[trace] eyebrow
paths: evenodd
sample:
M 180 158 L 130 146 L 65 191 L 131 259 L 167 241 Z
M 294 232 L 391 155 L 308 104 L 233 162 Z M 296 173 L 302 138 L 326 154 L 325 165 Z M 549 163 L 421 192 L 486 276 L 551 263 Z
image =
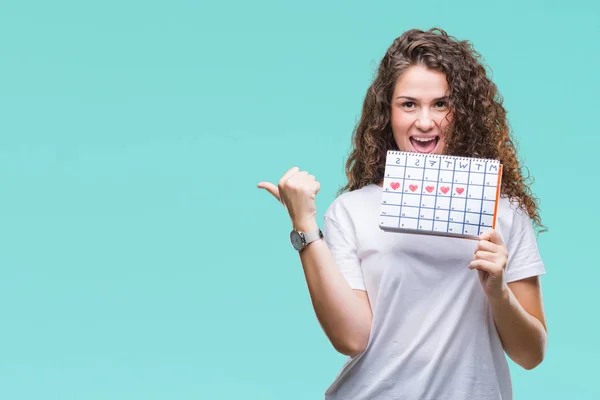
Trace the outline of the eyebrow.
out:
M 396 99 L 403 98 L 407 99 L 411 101 L 417 101 L 417 99 L 413 97 L 407 96 L 397 96 Z M 434 101 L 447 100 L 448 100 L 448 96 L 444 96 L 442 97 L 441 97 L 433 99 Z

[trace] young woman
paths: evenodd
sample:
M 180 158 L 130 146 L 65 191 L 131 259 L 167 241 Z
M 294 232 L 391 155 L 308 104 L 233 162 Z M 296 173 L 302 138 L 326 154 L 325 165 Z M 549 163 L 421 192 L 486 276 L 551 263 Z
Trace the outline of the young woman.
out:
M 360 120 L 353 135 L 353 149 L 346 165 L 348 181 L 324 215 L 324 241 L 316 221 L 315 197 L 321 186 L 314 176 L 295 167 L 286 172 L 276 186 L 263 181 L 257 186 L 266 189 L 285 205 L 293 222 L 292 240 L 300 255 L 316 315 L 333 346 L 349 359 L 325 394 L 326 399 L 470 399 L 512 399 L 512 387 L 505 353 L 523 368 L 532 369 L 544 359 L 547 336 L 539 277 L 545 270 L 537 248 L 534 227 L 542 228 L 537 203 L 523 177 L 500 97 L 470 43 L 457 40 L 438 28 L 427 31 L 411 30 L 396 39 L 383 57 L 376 78 L 367 91 Z M 496 159 L 503 163 L 503 171 L 496 229 L 483 233 L 478 241 L 446 237 L 385 232 L 378 227 L 384 170 L 387 150 L 394 150 Z

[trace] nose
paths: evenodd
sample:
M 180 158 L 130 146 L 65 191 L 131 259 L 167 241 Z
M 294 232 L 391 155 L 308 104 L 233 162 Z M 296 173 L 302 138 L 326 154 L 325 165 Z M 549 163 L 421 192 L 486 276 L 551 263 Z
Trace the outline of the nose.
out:
M 430 114 L 426 111 L 422 111 L 417 117 L 416 121 L 415 122 L 415 126 L 420 130 L 424 131 L 428 131 L 432 129 L 434 127 L 435 123 L 433 119 Z

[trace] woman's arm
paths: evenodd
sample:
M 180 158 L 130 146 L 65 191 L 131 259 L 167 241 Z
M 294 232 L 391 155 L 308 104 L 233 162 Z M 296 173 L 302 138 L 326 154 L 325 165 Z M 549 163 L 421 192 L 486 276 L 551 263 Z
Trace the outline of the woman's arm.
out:
M 503 298 L 490 298 L 494 321 L 505 351 L 513 361 L 524 368 L 529 370 L 534 368 L 542 362 L 544 358 L 547 339 L 547 331 L 542 298 L 540 281 L 538 276 L 528 278 L 509 283 Z
M 366 292 L 362 290 L 353 290 L 336 263 L 326 241 L 321 239 L 310 243 L 300 251 L 300 257 L 316 316 L 330 341 L 336 350 L 345 355 L 357 355 L 366 349 L 371 328 L 372 312 Z M 290 215 L 294 229 L 304 232 L 311 232 L 317 230 L 315 197 L 320 188 L 320 184 L 313 175 L 309 175 L 306 171 L 299 171 L 299 167 L 293 167 L 283 175 L 277 186 L 269 182 L 260 182 L 257 187 L 266 189 L 285 206 Z
M 371 327 L 372 313 L 366 291 L 352 289 L 336 265 L 329 249 L 325 241 L 321 239 L 311 243 L 300 252 L 300 256 L 313 306 L 318 320 L 335 349 L 340 353 L 351 356 L 356 355 L 364 351 L 367 345 Z M 317 226 L 316 220 L 300 225 L 295 224 L 295 228 L 304 232 L 316 230 Z
M 542 301 L 541 288 L 538 276 L 507 283 L 505 274 L 508 258 L 508 252 L 507 248 L 498 232 L 493 229 L 482 234 L 469 268 L 478 270 L 479 277 L 484 291 L 487 296 L 492 309 L 493 318 L 504 349 L 511 359 L 526 369 L 532 369 L 541 363 L 544 357 L 547 338 L 547 334 Z

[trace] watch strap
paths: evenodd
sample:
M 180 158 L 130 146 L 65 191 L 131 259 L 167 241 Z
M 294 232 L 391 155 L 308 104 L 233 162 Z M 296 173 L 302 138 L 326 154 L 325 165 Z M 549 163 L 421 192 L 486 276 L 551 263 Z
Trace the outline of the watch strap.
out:
M 304 241 L 306 245 L 321 238 L 323 238 L 323 235 L 321 229 L 319 229 L 309 232 L 303 232 Z

